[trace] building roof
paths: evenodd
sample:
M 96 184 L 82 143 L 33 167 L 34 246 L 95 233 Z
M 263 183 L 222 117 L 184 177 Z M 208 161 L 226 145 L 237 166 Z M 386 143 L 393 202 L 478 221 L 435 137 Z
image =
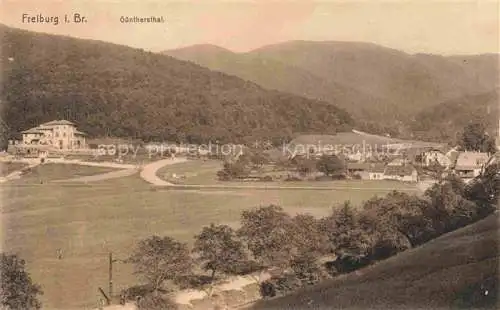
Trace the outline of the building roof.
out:
M 372 163 L 368 165 L 370 166 L 369 167 L 368 171 L 372 173 L 383 173 L 385 169 L 385 164 L 381 163 Z
M 489 157 L 487 153 L 475 152 L 460 152 L 457 157 L 455 169 L 458 170 L 467 170 L 478 169 L 482 167 L 488 161 Z
M 75 129 L 74 134 L 81 135 L 87 135 L 87 134 L 78 130 L 76 130 Z
M 354 162 L 356 163 L 350 162 L 348 162 L 347 165 L 346 164 L 348 170 L 367 170 L 370 168 L 370 164 L 368 163 L 360 163 Z
M 416 169 L 411 165 L 404 165 L 402 166 L 387 166 L 384 172 L 385 175 L 394 176 L 408 176 L 412 174 Z
M 43 134 L 43 131 L 38 127 L 33 127 L 35 128 L 31 128 L 27 130 L 20 132 L 23 133 L 29 134 L 32 133 L 36 133 Z
M 56 120 L 52 121 L 41 124 L 41 126 L 45 126 L 46 127 L 51 126 L 64 125 L 68 125 L 75 126 L 75 123 L 65 120 Z

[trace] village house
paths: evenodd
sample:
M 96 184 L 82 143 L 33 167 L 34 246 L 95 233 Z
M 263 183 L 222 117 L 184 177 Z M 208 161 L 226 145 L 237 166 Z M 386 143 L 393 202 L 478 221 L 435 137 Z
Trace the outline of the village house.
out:
M 385 165 L 382 163 L 353 163 L 348 163 L 346 168 L 349 175 L 353 176 L 357 176 L 364 180 L 380 180 L 384 179 L 384 175 Z
M 77 129 L 75 124 L 66 120 L 54 120 L 29 129 L 22 132 L 22 145 L 27 146 L 42 145 L 51 148 L 64 151 L 68 150 L 85 149 L 86 147 L 86 134 L 78 130 Z
M 379 180 L 384 179 L 384 174 L 386 166 L 382 163 L 371 163 L 369 168 L 368 171 L 368 175 L 370 180 Z
M 438 164 L 443 167 L 448 168 L 450 167 L 452 163 L 451 160 L 446 154 L 439 150 L 429 150 L 422 153 L 422 165 L 427 167 L 432 165 L 434 164 Z
M 455 166 L 455 172 L 458 176 L 466 181 L 469 181 L 474 178 L 480 175 L 483 168 L 488 161 L 489 157 L 487 153 L 475 152 L 460 152 L 458 155 Z
M 414 166 L 410 165 L 406 165 L 396 166 L 397 165 L 389 166 L 389 165 L 385 168 L 384 173 L 384 179 L 392 180 L 396 180 L 406 182 L 417 182 L 418 180 L 418 173 Z

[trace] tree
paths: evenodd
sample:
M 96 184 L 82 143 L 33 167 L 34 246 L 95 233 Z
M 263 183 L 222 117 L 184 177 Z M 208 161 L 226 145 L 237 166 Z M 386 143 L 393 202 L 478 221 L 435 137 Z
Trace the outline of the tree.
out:
M 306 157 L 297 157 L 297 156 L 292 160 L 295 165 L 298 172 L 303 176 L 311 173 L 315 171 L 316 169 L 316 161 L 313 159 Z
M 211 282 L 214 279 L 216 272 L 227 273 L 234 273 L 238 264 L 246 259 L 243 243 L 238 238 L 235 231 L 230 227 L 226 225 L 217 225 L 211 224 L 211 225 L 202 229 L 201 233 L 196 236 L 193 251 L 198 255 L 198 259 L 202 262 L 202 268 L 211 271 Z
M 251 155 L 250 156 L 250 161 L 253 167 L 257 169 L 262 167 L 265 164 L 269 162 L 269 158 L 266 153 L 259 149 L 254 149 L 256 150 L 253 150 Z
M 445 233 L 466 225 L 470 223 L 478 217 L 478 208 L 475 203 L 465 198 L 457 187 L 457 183 L 452 182 L 450 181 L 446 181 L 442 183 L 435 184 L 426 191 L 424 195 L 429 202 L 426 209 L 424 211 L 425 216 L 432 220 L 432 225 L 433 229 L 437 235 Z
M 43 293 L 39 285 L 34 284 L 29 274 L 25 269 L 26 265 L 24 260 L 19 258 L 17 255 L 13 255 L 2 253 L 1 256 L 1 268 L 0 272 L 1 282 L 1 289 L 0 293 L 1 299 L 1 305 L 7 309 L 41 309 L 41 303 L 38 299 L 38 295 L 42 295 Z
M 290 235 L 291 241 L 295 249 L 294 252 L 294 256 L 302 256 L 306 254 L 318 256 L 327 253 L 331 250 L 331 245 L 329 242 L 328 236 L 323 231 L 319 221 L 311 215 L 303 214 L 298 214 L 292 218 Z
M 342 173 L 344 170 L 344 163 L 335 155 L 322 155 L 316 164 L 316 167 L 318 171 L 322 172 L 326 175 L 328 176 Z
M 331 216 L 324 218 L 322 222 L 323 230 L 327 232 L 330 241 L 338 254 L 344 253 L 348 253 L 356 255 L 365 255 L 370 247 L 372 242 L 367 230 L 361 224 L 359 220 L 359 215 L 347 200 L 343 205 L 335 209 Z
M 217 175 L 220 180 L 231 180 L 231 179 L 240 177 L 248 175 L 248 171 L 247 167 L 242 161 L 238 160 L 237 162 L 231 163 L 227 162 L 223 164 L 223 169 L 217 172 Z
M 472 123 L 465 126 L 465 127 L 461 135 L 459 143 L 461 147 L 467 151 L 473 151 L 490 153 L 494 153 L 496 149 L 494 139 L 486 134 L 486 130 L 484 124 L 480 123 Z
M 489 214 L 497 208 L 500 197 L 500 163 L 497 162 L 492 164 L 487 167 L 482 174 L 467 186 L 464 192 L 465 197 L 478 205 L 480 216 Z
M 271 205 L 266 207 L 262 207 L 252 210 L 246 210 L 242 212 L 241 221 L 241 227 L 238 231 L 238 235 L 246 242 L 248 248 L 256 261 L 264 267 L 283 267 L 287 265 L 293 253 L 294 247 L 290 240 L 290 231 L 292 223 L 290 216 L 284 212 L 281 207 L 275 205 Z
M 311 255 L 303 255 L 292 260 L 291 263 L 290 269 L 280 275 L 271 277 L 272 278 L 260 284 L 260 292 L 263 297 L 267 297 L 282 296 L 294 291 L 302 287 L 314 285 L 330 277 L 327 271 L 317 263 L 315 258 Z
M 363 212 L 364 220 L 370 221 L 376 228 L 376 230 L 386 238 L 388 237 L 396 243 L 392 244 L 397 247 L 401 246 L 404 250 L 404 244 L 399 244 L 400 239 L 398 235 L 404 236 L 411 247 L 424 243 L 430 239 L 432 231 L 430 219 L 425 216 L 423 211 L 427 206 L 427 201 L 416 196 L 412 196 L 402 192 L 394 191 L 382 198 L 376 197 L 370 199 L 363 204 Z
M 153 292 L 156 293 L 161 289 L 164 283 L 168 280 L 174 283 L 178 283 L 188 275 L 189 275 L 192 268 L 192 262 L 189 250 L 186 244 L 177 241 L 170 237 L 161 238 L 157 236 L 153 236 L 139 242 L 139 244 L 131 256 L 128 261 L 134 264 L 135 272 L 148 282 L 151 287 Z

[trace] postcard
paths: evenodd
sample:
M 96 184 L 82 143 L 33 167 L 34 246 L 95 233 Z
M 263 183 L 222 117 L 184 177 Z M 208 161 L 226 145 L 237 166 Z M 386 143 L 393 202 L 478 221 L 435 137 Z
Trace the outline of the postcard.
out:
M 405 309 L 498 308 L 500 155 L 500 84 L 499 1 L 364 1 L 136 0 L 59 1 L 53 0 L 3 0 L 0 6 L 1 80 L 0 114 L 1 298 L 1 309 L 150 309 Z

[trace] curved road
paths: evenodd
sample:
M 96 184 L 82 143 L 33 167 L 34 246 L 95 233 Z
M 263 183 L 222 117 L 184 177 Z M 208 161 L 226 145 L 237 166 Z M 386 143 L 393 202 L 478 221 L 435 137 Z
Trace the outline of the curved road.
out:
M 174 184 L 166 181 L 162 179 L 157 176 L 157 171 L 161 168 L 165 166 L 179 163 L 188 161 L 184 158 L 168 158 L 170 159 L 165 159 L 154 162 L 143 166 L 140 176 L 145 181 L 154 185 L 161 186 L 177 186 Z

